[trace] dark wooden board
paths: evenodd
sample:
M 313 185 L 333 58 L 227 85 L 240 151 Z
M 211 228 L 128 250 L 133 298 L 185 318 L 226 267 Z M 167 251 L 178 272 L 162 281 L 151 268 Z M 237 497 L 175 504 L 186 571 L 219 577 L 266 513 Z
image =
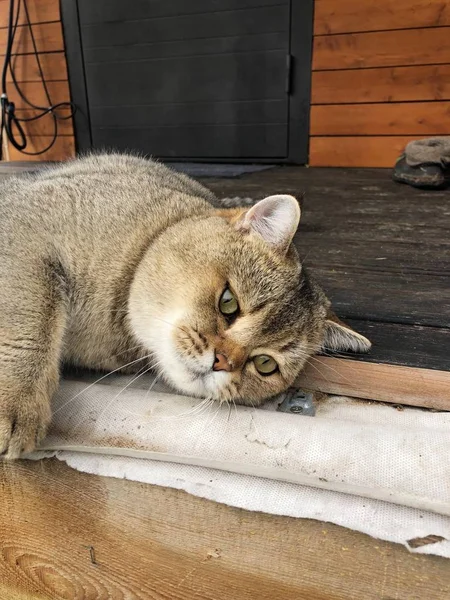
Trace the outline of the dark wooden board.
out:
M 414 326 L 391 323 L 349 319 L 345 322 L 357 331 L 370 339 L 373 345 L 369 354 L 363 355 L 342 353 L 336 356 L 349 358 L 352 360 L 396 365 L 444 371 L 450 371 L 450 328 L 445 328 Z
M 368 356 L 354 356 L 356 360 L 450 371 L 450 191 L 422 191 L 391 181 L 391 171 L 379 169 L 325 169 L 281 167 L 264 172 L 226 180 L 203 179 L 204 183 L 220 196 L 261 198 L 272 193 L 291 193 L 299 197 L 305 193 L 302 203 L 302 220 L 295 241 L 306 266 L 316 277 L 332 300 L 336 312 L 373 341 L 375 347 Z

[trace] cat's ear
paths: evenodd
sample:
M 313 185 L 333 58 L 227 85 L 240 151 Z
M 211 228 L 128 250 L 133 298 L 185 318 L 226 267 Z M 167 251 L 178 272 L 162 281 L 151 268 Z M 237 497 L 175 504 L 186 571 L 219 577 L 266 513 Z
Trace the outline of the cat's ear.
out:
M 300 219 L 300 209 L 298 201 L 292 195 L 274 195 L 265 198 L 257 203 L 241 214 L 236 223 L 237 229 L 241 231 L 252 232 L 258 235 L 266 242 L 281 252 L 286 252 L 297 229 Z
M 349 351 L 361 353 L 369 352 L 371 346 L 371 342 L 367 338 L 353 330 L 347 325 L 338 319 L 334 313 L 330 311 L 326 318 L 324 338 L 322 344 L 322 350 L 335 352 L 338 351 Z

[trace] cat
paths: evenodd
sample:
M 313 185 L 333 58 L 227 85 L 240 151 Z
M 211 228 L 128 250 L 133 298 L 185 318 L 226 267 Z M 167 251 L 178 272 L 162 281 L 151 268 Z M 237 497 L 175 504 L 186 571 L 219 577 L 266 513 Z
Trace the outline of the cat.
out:
M 34 449 L 45 434 L 51 418 L 50 401 L 58 385 L 62 363 L 91 369 L 135 371 L 152 364 L 173 387 L 185 394 L 228 402 L 257 405 L 290 387 L 308 358 L 321 349 L 368 351 L 370 341 L 330 317 L 330 301 L 302 266 L 292 240 L 300 219 L 299 203 L 290 195 L 273 195 L 244 208 L 217 208 L 218 198 L 201 184 L 156 162 L 135 156 L 110 153 L 88 156 L 7 180 L 0 188 L 0 451 L 9 459 Z

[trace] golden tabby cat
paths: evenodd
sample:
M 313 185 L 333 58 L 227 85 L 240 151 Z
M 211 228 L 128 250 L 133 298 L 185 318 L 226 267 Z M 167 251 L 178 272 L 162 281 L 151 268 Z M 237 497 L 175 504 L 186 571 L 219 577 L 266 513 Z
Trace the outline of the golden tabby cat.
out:
M 344 326 L 327 319 L 329 301 L 305 271 L 291 242 L 300 218 L 299 204 L 291 195 L 270 196 L 248 209 L 214 209 L 215 196 L 200 184 L 157 163 L 132 156 L 111 154 L 90 156 L 3 183 L 0 194 L 0 452 L 11 458 L 31 450 L 44 435 L 50 419 L 50 400 L 57 387 L 61 363 L 111 371 L 125 365 L 134 369 L 153 362 L 168 382 L 183 393 L 239 403 L 258 403 L 290 387 L 308 357 L 322 348 L 368 350 L 370 342 Z

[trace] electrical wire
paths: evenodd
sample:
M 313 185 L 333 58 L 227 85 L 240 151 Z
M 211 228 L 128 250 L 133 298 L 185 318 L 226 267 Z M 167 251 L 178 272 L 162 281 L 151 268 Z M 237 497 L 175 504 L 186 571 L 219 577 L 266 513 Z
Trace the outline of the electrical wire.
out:
M 76 106 L 71 102 L 61 102 L 53 105 L 40 59 L 28 9 L 27 0 L 17 0 L 17 8 L 14 16 L 15 0 L 10 0 L 9 7 L 7 43 L 1 79 L 2 91 L 0 99 L 1 103 L 1 113 L 2 119 L 0 127 L 0 160 L 2 159 L 3 143 L 3 131 L 12 145 L 20 152 L 26 155 L 35 156 L 43 154 L 52 148 L 56 141 L 58 134 L 58 121 L 70 119 L 75 114 Z M 23 5 L 25 16 L 25 25 L 28 29 L 33 48 L 33 54 L 37 63 L 40 78 L 48 104 L 47 107 L 38 105 L 29 100 L 18 83 L 12 60 L 13 43 L 17 32 L 20 15 L 21 5 Z M 51 115 L 53 122 L 53 128 L 52 139 L 46 147 L 34 152 L 26 151 L 28 140 L 21 124 L 41 119 L 47 115 Z M 14 102 L 9 101 L 7 90 L 7 74 L 8 68 L 16 91 L 24 103 L 31 108 L 41 112 L 28 118 L 20 118 L 16 115 Z M 63 108 L 71 108 L 70 113 L 64 117 L 55 112 Z

